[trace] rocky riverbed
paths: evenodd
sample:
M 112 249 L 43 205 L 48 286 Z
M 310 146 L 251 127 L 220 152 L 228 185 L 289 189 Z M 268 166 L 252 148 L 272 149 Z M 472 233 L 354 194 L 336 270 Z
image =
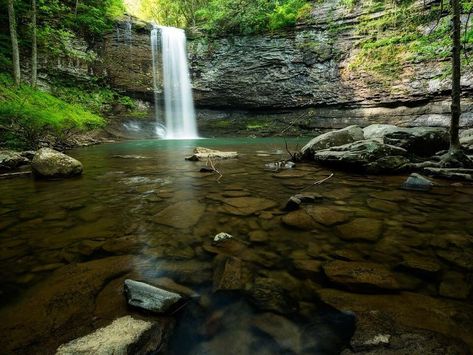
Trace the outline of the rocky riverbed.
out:
M 61 345 L 111 324 L 116 319 L 127 316 L 159 324 L 162 350 L 171 353 L 224 353 L 244 354 L 289 352 L 334 354 L 387 353 L 468 354 L 473 348 L 473 315 L 471 281 L 473 269 L 473 209 L 473 187 L 469 184 L 433 179 L 433 188 L 427 193 L 399 189 L 408 176 L 375 176 L 364 173 L 350 174 L 317 165 L 302 163 L 291 169 L 267 170 L 265 164 L 286 159 L 284 140 L 227 139 L 194 142 L 142 141 L 96 146 L 72 151 L 68 153 L 83 163 L 85 172 L 81 178 L 53 181 L 26 179 L 4 180 L 0 186 L 0 262 L 2 307 L 0 313 L 2 338 L 0 344 L 6 353 L 52 353 Z M 142 281 L 182 295 L 199 295 L 174 314 L 152 315 L 128 306 L 122 287 L 126 279 Z M 239 153 L 239 158 L 214 162 L 222 175 L 198 172 L 205 163 L 184 160 L 196 145 Z M 300 194 L 306 196 L 297 210 L 283 210 L 289 197 Z M 306 144 L 309 140 L 288 140 L 290 149 Z M 227 232 L 232 238 L 214 238 L 220 232 Z

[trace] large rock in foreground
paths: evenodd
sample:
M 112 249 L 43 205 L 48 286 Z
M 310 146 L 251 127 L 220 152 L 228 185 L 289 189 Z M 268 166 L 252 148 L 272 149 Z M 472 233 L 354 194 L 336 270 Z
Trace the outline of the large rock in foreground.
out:
M 387 172 L 395 172 L 404 171 L 410 162 L 405 156 L 407 152 L 405 149 L 381 143 L 377 140 L 363 140 L 356 142 L 334 147 L 327 149 L 318 151 L 313 155 L 314 161 L 324 164 L 359 170 L 365 170 L 372 173 Z
M 24 156 L 17 152 L 8 150 L 0 150 L 0 172 L 9 171 L 17 168 L 28 163 L 28 159 L 24 157 Z
M 126 316 L 116 320 L 108 326 L 97 330 L 93 333 L 60 346 L 57 350 L 56 355 L 96 354 L 114 354 L 129 355 L 154 353 L 159 348 L 162 338 L 162 333 L 161 328 L 158 323 L 135 319 L 130 316 Z
M 69 156 L 49 148 L 40 148 L 34 156 L 32 163 L 32 169 L 34 174 L 39 177 L 47 178 L 70 177 L 82 174 L 83 168 L 81 162 Z
M 358 126 L 354 125 L 342 129 L 328 132 L 318 136 L 314 138 L 301 149 L 304 156 L 309 157 L 316 151 L 343 145 L 364 139 L 363 130 Z

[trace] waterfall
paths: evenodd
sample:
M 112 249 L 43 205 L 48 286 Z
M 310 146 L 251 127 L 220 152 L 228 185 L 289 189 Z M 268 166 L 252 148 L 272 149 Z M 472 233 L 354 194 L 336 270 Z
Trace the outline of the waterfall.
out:
M 155 113 L 157 125 L 157 135 L 161 136 L 158 131 L 160 129 L 162 120 L 159 116 L 159 62 L 159 58 L 162 57 L 162 72 L 164 99 L 164 108 L 166 127 L 165 139 L 187 139 L 198 138 L 197 128 L 194 109 L 190 77 L 186 49 L 186 39 L 185 32 L 181 29 L 171 27 L 157 26 L 153 26 L 151 33 L 151 45 L 153 61 L 153 86 L 155 105 Z M 158 38 L 161 43 L 161 57 L 159 55 Z M 161 34 L 159 39 L 158 32 Z

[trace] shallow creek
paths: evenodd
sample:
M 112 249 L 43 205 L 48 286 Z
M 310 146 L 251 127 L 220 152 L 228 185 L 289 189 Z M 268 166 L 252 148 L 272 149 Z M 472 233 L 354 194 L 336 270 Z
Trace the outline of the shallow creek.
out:
M 433 344 L 432 353 L 467 353 L 473 349 L 473 312 L 471 287 L 473 279 L 473 186 L 438 180 L 430 193 L 399 190 L 406 176 L 369 176 L 349 174 L 308 164 L 298 164 L 294 170 L 266 171 L 264 165 L 287 157 L 283 139 L 209 139 L 196 141 L 135 141 L 77 149 L 68 153 L 84 163 L 84 175 L 76 180 L 36 181 L 27 177 L 0 181 L 0 328 L 2 349 L 7 353 L 53 353 L 58 345 L 88 333 L 126 314 L 160 321 L 168 332 L 168 348 L 162 351 L 173 354 L 264 354 L 284 353 L 337 354 L 350 345 L 349 354 L 384 345 L 412 351 L 408 343 Z M 179 291 L 191 290 L 201 295 L 171 316 L 157 317 L 127 308 L 122 291 L 123 282 L 128 277 Z M 223 177 L 198 171 L 205 163 L 184 161 L 196 145 L 239 152 L 239 159 L 215 162 Z M 302 192 L 315 197 L 315 202 L 303 203 L 301 209 L 290 213 L 281 211 L 289 196 Z M 235 238 L 218 247 L 212 244 L 213 237 L 220 232 L 230 233 Z M 307 140 L 289 139 L 290 149 L 303 145 Z M 319 185 L 312 185 L 332 173 L 333 177 Z M 221 282 L 222 271 L 227 280 Z

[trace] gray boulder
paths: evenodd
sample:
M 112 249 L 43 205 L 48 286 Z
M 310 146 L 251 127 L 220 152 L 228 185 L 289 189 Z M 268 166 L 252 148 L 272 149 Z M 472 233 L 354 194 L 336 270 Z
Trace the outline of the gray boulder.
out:
M 21 153 L 9 150 L 0 150 L 0 172 L 10 171 L 28 163 L 29 162 L 27 158 L 21 155 Z
M 182 298 L 179 294 L 171 292 L 140 282 L 128 279 L 126 279 L 124 288 L 127 300 L 130 305 L 150 311 L 158 313 L 164 313 L 167 311 Z
M 395 132 L 399 130 L 399 127 L 395 126 L 396 125 L 382 124 L 373 124 L 364 128 L 363 127 L 364 139 L 378 139 L 383 140 L 385 135 L 391 133 Z
M 135 319 L 130 316 L 125 316 L 114 321 L 109 325 L 83 337 L 74 340 L 66 344 L 61 345 L 57 350 L 56 355 L 66 355 L 89 354 L 106 355 L 119 354 L 123 355 L 134 354 L 147 354 L 157 352 L 162 340 L 162 330 L 158 323 Z
M 343 168 L 347 168 L 355 170 L 368 170 L 373 173 L 390 172 L 396 172 L 404 169 L 409 162 L 404 156 L 408 153 L 405 149 L 381 143 L 377 140 L 364 140 L 315 152 L 314 156 L 314 160 L 322 164 L 337 166 Z
M 49 178 L 68 177 L 76 176 L 82 174 L 83 168 L 81 162 L 69 156 L 49 148 L 41 148 L 36 153 L 32 162 L 32 170 L 35 175 L 39 177 Z
M 307 158 L 311 157 L 313 153 L 320 150 L 343 145 L 364 139 L 363 129 L 358 126 L 354 125 L 342 129 L 328 132 L 318 136 L 314 138 L 301 149 L 302 154 Z
M 426 178 L 421 175 L 416 173 L 412 173 L 402 185 L 401 187 L 404 189 L 408 190 L 421 191 L 428 191 L 432 189 L 433 185 L 432 181 Z
M 406 149 L 411 154 L 423 157 L 431 156 L 438 152 L 449 148 L 449 134 L 447 129 L 438 127 L 416 127 L 412 128 L 400 128 L 396 131 L 384 135 L 384 143 Z

